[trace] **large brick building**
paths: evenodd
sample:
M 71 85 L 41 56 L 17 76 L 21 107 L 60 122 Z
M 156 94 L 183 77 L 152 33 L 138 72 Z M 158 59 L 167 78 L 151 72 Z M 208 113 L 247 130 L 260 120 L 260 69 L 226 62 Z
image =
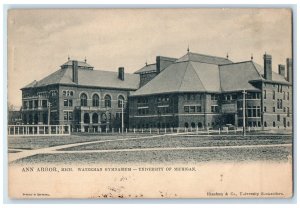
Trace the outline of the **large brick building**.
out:
M 121 127 L 122 103 L 124 103 L 124 124 L 128 127 L 128 118 L 127 101 L 130 92 L 138 89 L 139 85 L 139 76 L 135 74 L 130 74 L 124 73 L 124 68 L 120 67 L 117 72 L 104 71 L 96 70 L 85 61 L 84 62 L 72 60 L 68 60 L 61 68 L 43 79 L 39 81 L 34 81 L 22 89 L 22 111 L 24 124 L 48 124 L 48 119 L 50 124 L 67 124 L 71 125 L 73 131 L 97 131 Z
M 189 52 L 179 59 L 160 56 L 156 56 L 156 64 L 147 64 L 133 74 L 124 74 L 124 68 L 120 67 L 117 72 L 113 72 L 96 70 L 85 61 L 69 60 L 53 73 L 39 81 L 35 81 L 22 88 L 22 114 L 23 124 L 64 124 L 71 125 L 73 131 L 90 132 L 121 128 L 122 104 L 124 102 L 124 128 L 168 128 L 172 127 L 205 128 L 219 128 L 227 124 L 238 126 L 243 126 L 243 93 L 245 92 L 246 99 L 245 110 L 246 126 L 266 128 L 288 128 L 292 126 L 292 59 L 287 59 L 286 66 L 278 65 L 278 73 L 272 71 L 272 59 L 270 55 L 265 54 L 263 68 L 252 60 L 235 63 L 226 58 L 205 55 Z
M 158 57 L 156 64 L 147 65 L 135 73 L 141 76 L 141 88 L 131 94 L 129 102 L 129 122 L 131 128 L 168 128 L 172 127 L 205 128 L 218 128 L 227 124 L 231 124 L 237 126 L 243 126 L 243 93 L 246 93 L 245 98 L 245 114 L 246 126 L 266 128 L 287 128 L 292 126 L 292 63 L 291 59 L 287 59 L 287 78 L 285 75 L 285 65 L 279 65 L 279 73 L 272 72 L 272 59 L 270 55 L 264 54 L 264 67 L 262 67 L 252 60 L 243 62 L 234 63 L 227 58 L 211 56 L 189 52 L 177 60 L 170 58 L 162 57 Z M 163 69 L 161 66 L 163 61 Z

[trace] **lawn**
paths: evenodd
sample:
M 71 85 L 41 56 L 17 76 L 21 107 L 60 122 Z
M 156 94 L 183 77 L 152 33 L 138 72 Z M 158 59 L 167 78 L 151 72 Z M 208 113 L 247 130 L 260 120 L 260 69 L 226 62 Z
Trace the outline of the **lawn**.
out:
M 92 144 L 87 144 L 69 148 L 59 149 L 64 151 L 97 150 L 125 149 L 155 148 L 163 148 L 186 147 L 197 147 L 220 146 L 230 146 L 253 145 L 278 144 L 286 144 L 291 143 L 291 136 L 254 136 L 250 136 L 246 137 L 238 136 L 234 137 L 216 136 L 211 137 L 205 136 L 164 136 L 166 137 L 150 138 L 119 141 L 114 141 Z
M 265 161 L 287 162 L 292 152 L 292 147 L 250 147 L 248 148 L 234 148 L 222 149 L 214 148 L 216 149 L 188 150 L 170 150 L 166 151 L 162 150 L 156 151 L 144 151 L 122 152 L 87 153 L 71 153 L 49 154 L 45 154 L 35 155 L 15 161 L 11 164 L 48 164 L 81 165 L 104 164 L 102 163 L 111 164 L 141 164 L 145 163 L 150 164 L 159 164 L 163 163 L 168 164 L 180 163 L 187 164 L 193 164 L 207 162 L 242 162 Z
M 94 134 L 90 135 L 86 135 L 82 135 L 60 136 L 49 136 L 21 137 L 17 137 L 9 136 L 8 139 L 8 148 L 11 149 L 21 149 L 28 150 L 44 148 L 62 145 L 67 144 L 79 143 L 93 141 L 109 140 L 125 138 L 133 138 L 139 136 L 131 134 L 125 135 L 101 135 Z
M 292 144 L 292 135 L 284 135 L 280 136 L 276 135 L 248 136 L 222 136 L 218 135 L 210 136 L 190 136 L 178 135 L 141 138 L 148 135 L 134 134 L 136 135 L 77 135 L 58 137 L 8 137 L 9 149 L 34 149 L 43 148 L 68 144 L 78 143 L 79 146 L 57 149 L 66 152 L 54 153 L 43 153 L 23 158 L 12 162 L 12 164 L 41 164 L 45 163 L 52 164 L 87 164 L 110 163 L 122 164 L 127 163 L 190 163 L 195 163 L 213 161 L 231 162 L 252 161 L 287 161 L 292 154 L 292 146 L 250 146 L 245 148 L 248 145 Z M 140 151 L 146 148 L 179 148 L 181 147 L 216 147 L 211 149 L 169 150 L 154 150 Z M 121 150 L 123 149 L 134 149 L 134 151 L 96 152 L 71 152 L 73 151 L 96 150 Z M 102 141 L 102 142 L 91 144 L 79 144 L 87 141 Z M 233 148 L 217 148 L 225 146 L 237 146 Z M 10 150 L 10 154 L 15 154 L 18 150 Z M 117 139 L 127 139 L 128 140 L 119 140 Z M 239 147 L 244 145 L 244 148 Z

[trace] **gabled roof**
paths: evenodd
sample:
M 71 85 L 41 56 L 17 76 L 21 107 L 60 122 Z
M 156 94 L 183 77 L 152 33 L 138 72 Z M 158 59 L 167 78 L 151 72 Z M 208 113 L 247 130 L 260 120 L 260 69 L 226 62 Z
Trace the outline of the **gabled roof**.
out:
M 285 78 L 285 77 L 273 71 L 272 72 L 272 80 L 270 81 L 275 82 L 279 82 L 288 84 L 292 84 L 288 82 Z M 258 72 L 261 76 L 262 78 L 264 75 L 264 71 L 263 67 L 258 64 L 254 62 L 253 63 L 256 68 Z
M 139 75 L 135 74 L 133 74 L 125 73 L 124 78 L 124 80 L 120 80 L 118 77 L 118 73 L 116 72 L 97 70 L 81 70 L 79 69 L 78 75 L 78 79 L 79 85 L 90 86 L 109 88 L 127 89 L 131 89 L 135 90 L 139 88 Z M 72 73 L 70 69 L 70 73 L 69 76 L 71 77 Z
M 200 62 L 204 63 L 220 65 L 221 64 L 228 64 L 233 63 L 233 62 L 225 58 L 214 56 L 207 55 L 190 52 L 189 52 L 182 57 L 180 58 L 175 62 L 191 61 L 196 62 Z
M 255 80 L 265 81 L 262 75 L 263 71 L 261 66 L 251 61 L 218 65 L 205 63 L 192 61 L 186 61 L 182 62 L 176 62 L 168 67 L 145 85 L 130 95 L 134 96 L 138 96 L 156 94 L 190 92 L 228 92 L 245 90 L 250 91 L 261 91 L 250 83 Z M 284 82 L 284 78 L 273 71 L 273 76 L 276 81 Z
M 146 65 L 142 68 L 135 72 L 133 73 L 138 74 L 147 73 L 152 72 L 156 72 L 156 64 L 150 64 Z
M 217 65 L 195 62 L 179 62 L 174 64 L 173 64 L 168 67 L 160 73 L 153 79 L 145 85 L 138 90 L 132 93 L 131 95 L 135 96 L 155 94 L 169 93 L 186 92 L 205 91 L 216 92 L 220 91 L 220 87 L 218 83 L 220 83 L 219 78 L 219 70 Z
M 230 64 L 222 65 L 219 66 L 220 71 L 220 75 L 221 87 L 222 92 L 230 91 L 251 90 L 259 90 L 251 84 L 248 82 L 251 80 L 261 80 L 263 79 L 256 69 L 254 63 L 251 61 L 248 61 L 244 62 Z
M 139 75 L 135 74 L 131 74 L 125 73 L 125 79 L 121 81 L 118 77 L 118 73 L 109 71 L 92 70 L 78 69 L 78 85 L 84 86 L 99 87 L 106 88 L 129 89 L 136 90 L 139 86 Z M 58 84 L 77 85 L 72 80 L 72 68 L 63 68 L 65 69 L 60 69 L 51 74 L 39 81 L 35 81 L 35 82 L 28 85 L 21 89 L 36 87 L 40 87 L 53 84 Z

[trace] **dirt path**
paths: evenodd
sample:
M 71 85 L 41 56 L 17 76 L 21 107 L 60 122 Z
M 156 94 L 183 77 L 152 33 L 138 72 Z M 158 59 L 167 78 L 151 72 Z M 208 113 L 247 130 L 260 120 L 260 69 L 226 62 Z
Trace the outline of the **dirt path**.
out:
M 66 148 L 79 146 L 81 145 L 92 144 L 108 142 L 113 141 L 120 141 L 135 140 L 156 138 L 159 137 L 166 136 L 168 135 L 153 135 L 155 136 L 150 136 L 135 138 L 128 138 L 120 139 L 95 141 L 83 142 L 71 144 L 62 145 L 51 147 L 44 148 L 31 150 L 13 149 L 8 149 L 11 150 L 21 151 L 22 152 L 13 153 L 9 153 L 8 157 L 8 161 L 9 163 L 17 160 L 20 159 L 38 154 L 55 153 L 59 153 L 57 150 Z

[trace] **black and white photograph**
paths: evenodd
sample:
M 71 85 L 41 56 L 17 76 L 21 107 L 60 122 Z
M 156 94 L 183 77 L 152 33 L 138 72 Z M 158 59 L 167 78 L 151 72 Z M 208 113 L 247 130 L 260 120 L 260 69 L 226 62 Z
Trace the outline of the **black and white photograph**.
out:
M 58 9 L 9 9 L 7 20 L 7 57 L 8 61 L 7 116 L 8 181 L 9 197 L 15 199 L 38 199 L 157 198 L 277 198 L 282 199 L 293 197 L 293 139 L 294 125 L 293 96 L 294 64 L 292 47 L 293 13 L 292 8 L 188 8 Z

